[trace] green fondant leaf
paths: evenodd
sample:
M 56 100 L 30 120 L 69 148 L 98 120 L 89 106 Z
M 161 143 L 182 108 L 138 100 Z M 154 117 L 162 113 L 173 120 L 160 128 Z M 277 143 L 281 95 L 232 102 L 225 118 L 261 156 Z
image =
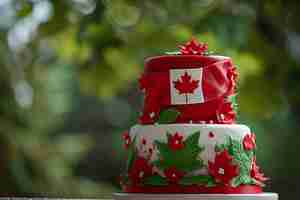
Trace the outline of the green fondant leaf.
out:
M 204 176 L 198 176 L 184 177 L 181 179 L 179 183 L 183 185 L 191 185 L 195 184 L 202 185 L 207 185 L 209 183 L 213 182 L 213 178 L 210 176 L 206 176 L 202 175 Z
M 223 144 L 216 144 L 215 149 L 216 152 L 221 152 L 226 149 L 229 151 L 230 154 L 231 139 L 230 135 L 229 138 L 228 136 Z
M 126 166 L 126 171 L 129 171 L 131 168 L 134 160 L 135 160 L 136 155 L 135 144 L 136 138 L 135 136 L 131 144 L 129 145 L 128 150 L 128 156 Z
M 170 108 L 171 109 L 164 110 L 160 112 L 159 118 L 157 122 L 161 124 L 163 124 L 172 123 L 176 121 L 176 119 L 180 114 L 180 112 L 178 110 Z
M 163 170 L 174 166 L 179 170 L 186 172 L 189 172 L 193 170 L 198 169 L 203 167 L 203 161 L 198 159 L 198 157 L 200 153 L 204 148 L 199 146 L 198 142 L 200 134 L 200 132 L 195 132 L 195 133 L 188 137 L 184 142 L 184 148 L 182 149 L 177 150 L 173 150 L 169 148 L 168 144 L 160 142 L 161 141 L 155 141 L 155 143 L 159 152 L 158 156 L 158 160 L 154 161 L 153 164 L 157 166 L 159 168 Z
M 238 113 L 238 109 L 237 96 L 239 95 L 235 94 L 233 95 L 232 95 L 228 97 L 230 102 L 232 103 L 232 106 L 235 113 Z
M 185 146 L 189 146 L 191 145 L 196 146 L 194 145 L 198 146 L 200 134 L 200 131 L 198 131 L 189 136 L 187 138 L 184 142 Z
M 153 175 L 155 176 L 151 176 L 144 179 L 143 183 L 146 185 L 150 185 L 163 186 L 168 185 L 168 183 L 167 179 L 158 175 Z

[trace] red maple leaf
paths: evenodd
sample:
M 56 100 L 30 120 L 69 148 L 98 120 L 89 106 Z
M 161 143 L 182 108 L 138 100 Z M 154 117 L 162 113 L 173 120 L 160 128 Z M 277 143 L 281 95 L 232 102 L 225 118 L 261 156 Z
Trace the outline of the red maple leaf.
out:
M 199 82 L 199 80 L 192 80 L 190 75 L 186 72 L 180 77 L 181 79 L 182 80 L 178 79 L 175 81 L 173 81 L 173 82 L 175 86 L 174 86 L 179 92 L 179 94 L 185 94 L 186 96 L 186 104 L 188 101 L 188 94 L 193 94 L 195 89 L 198 88 Z
M 208 168 L 209 172 L 215 179 L 218 182 L 224 183 L 225 185 L 229 184 L 229 183 L 232 179 L 238 175 L 239 171 L 239 167 L 232 162 L 233 158 L 226 149 L 225 150 L 216 154 L 215 160 L 214 162 L 208 161 Z

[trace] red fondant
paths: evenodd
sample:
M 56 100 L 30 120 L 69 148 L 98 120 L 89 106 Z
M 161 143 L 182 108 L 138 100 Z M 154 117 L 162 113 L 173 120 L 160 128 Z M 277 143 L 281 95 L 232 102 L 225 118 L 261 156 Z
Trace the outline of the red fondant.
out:
M 254 185 L 241 185 L 237 187 L 223 186 L 217 185 L 219 186 L 209 187 L 196 185 L 184 186 L 175 184 L 171 184 L 167 186 L 140 186 L 134 185 L 130 186 L 126 185 L 123 185 L 123 190 L 124 192 L 133 193 L 201 193 L 210 194 L 214 193 L 221 194 L 251 194 L 262 193 L 262 189 L 260 186 Z
M 168 144 L 169 148 L 175 151 L 180 149 L 184 148 L 184 144 L 182 140 L 183 140 L 183 136 L 176 132 L 174 135 L 170 135 L 168 139 Z
M 248 134 L 244 137 L 243 142 L 244 149 L 248 151 L 252 150 L 256 148 L 256 137 L 254 133 L 249 133 L 251 134 Z
M 214 162 L 208 161 L 208 165 L 209 173 L 214 177 L 216 181 L 226 185 L 228 185 L 232 179 L 238 175 L 239 171 L 238 166 L 233 164 L 232 161 L 233 158 L 226 149 L 221 152 L 222 153 L 217 153 L 215 158 Z

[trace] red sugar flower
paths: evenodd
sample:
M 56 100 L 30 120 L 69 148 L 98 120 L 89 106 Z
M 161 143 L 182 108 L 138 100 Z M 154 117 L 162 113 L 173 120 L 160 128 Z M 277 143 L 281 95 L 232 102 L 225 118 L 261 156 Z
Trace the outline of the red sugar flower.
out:
M 208 161 L 208 165 L 209 173 L 215 178 L 217 182 L 221 182 L 225 184 L 225 185 L 229 184 L 232 179 L 238 175 L 239 171 L 239 169 L 237 165 L 233 165 L 232 162 L 232 156 L 230 155 L 229 154 L 227 150 L 225 150 L 220 153 L 217 153 L 215 159 L 214 163 L 210 161 Z
M 183 177 L 185 173 L 176 169 L 176 167 L 170 167 L 166 169 L 165 168 L 164 173 L 170 183 L 175 183 L 175 184 L 179 182 L 179 180 Z
M 236 114 L 233 109 L 232 104 L 231 102 L 226 102 L 228 103 L 223 102 L 222 103 L 218 109 L 216 113 L 217 117 L 219 123 L 226 124 L 232 124 L 235 120 Z
M 151 119 L 150 113 L 145 112 L 142 116 L 139 117 L 139 123 L 144 124 L 153 124 L 154 123 L 154 119 L 152 117 Z
M 244 137 L 243 142 L 244 149 L 248 151 L 253 150 L 255 147 L 256 149 L 256 137 L 254 133 L 250 133 L 252 134 L 248 134 Z
M 225 62 L 227 63 L 223 63 L 228 65 L 228 69 L 227 76 L 229 78 L 230 82 L 229 90 L 228 91 L 228 95 L 230 95 L 230 93 L 233 93 L 235 88 L 236 88 L 236 84 L 238 76 L 238 73 L 236 68 L 234 67 L 233 67 L 231 62 Z
M 139 157 L 133 162 L 132 168 L 129 171 L 128 176 L 129 174 L 129 177 L 134 184 L 140 183 L 144 178 L 152 175 L 152 166 L 148 164 L 147 160 L 145 158 Z
M 207 52 L 208 46 L 208 45 L 204 43 L 199 43 L 196 39 L 192 39 L 192 40 L 186 43 L 185 45 L 179 46 L 181 54 L 186 55 L 203 55 L 206 50 Z
M 176 131 L 175 135 L 172 136 L 171 134 L 168 138 L 168 144 L 169 148 L 171 148 L 173 150 L 178 150 L 184 148 L 184 144 L 182 140 L 183 140 L 183 136 L 178 134 Z
M 131 138 L 128 131 L 125 131 L 122 135 L 122 137 L 125 143 L 124 144 L 125 149 L 127 149 L 130 145 L 132 141 L 131 142 Z
M 260 182 L 264 182 L 264 181 L 268 180 L 268 178 L 264 176 L 264 174 L 260 172 L 260 168 L 259 167 L 256 163 L 256 159 L 254 156 L 254 160 L 253 158 L 251 166 L 250 176 Z

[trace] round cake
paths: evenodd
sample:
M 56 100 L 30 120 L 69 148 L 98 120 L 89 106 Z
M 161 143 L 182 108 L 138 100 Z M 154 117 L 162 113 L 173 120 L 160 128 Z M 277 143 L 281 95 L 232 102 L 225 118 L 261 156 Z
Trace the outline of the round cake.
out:
M 153 57 L 146 60 L 144 72 L 139 80 L 140 88 L 144 93 L 145 98 L 143 111 L 139 119 L 139 123 L 123 133 L 124 145 L 127 152 L 126 168 L 121 176 L 120 183 L 124 192 L 129 193 L 191 193 L 214 194 L 255 194 L 262 193 L 262 188 L 267 179 L 261 171 L 256 162 L 256 142 L 255 135 L 246 125 L 236 124 L 236 91 L 237 73 L 232 61 L 229 57 L 210 55 L 207 50 L 207 45 L 193 40 L 180 47 L 180 51 L 167 55 Z

